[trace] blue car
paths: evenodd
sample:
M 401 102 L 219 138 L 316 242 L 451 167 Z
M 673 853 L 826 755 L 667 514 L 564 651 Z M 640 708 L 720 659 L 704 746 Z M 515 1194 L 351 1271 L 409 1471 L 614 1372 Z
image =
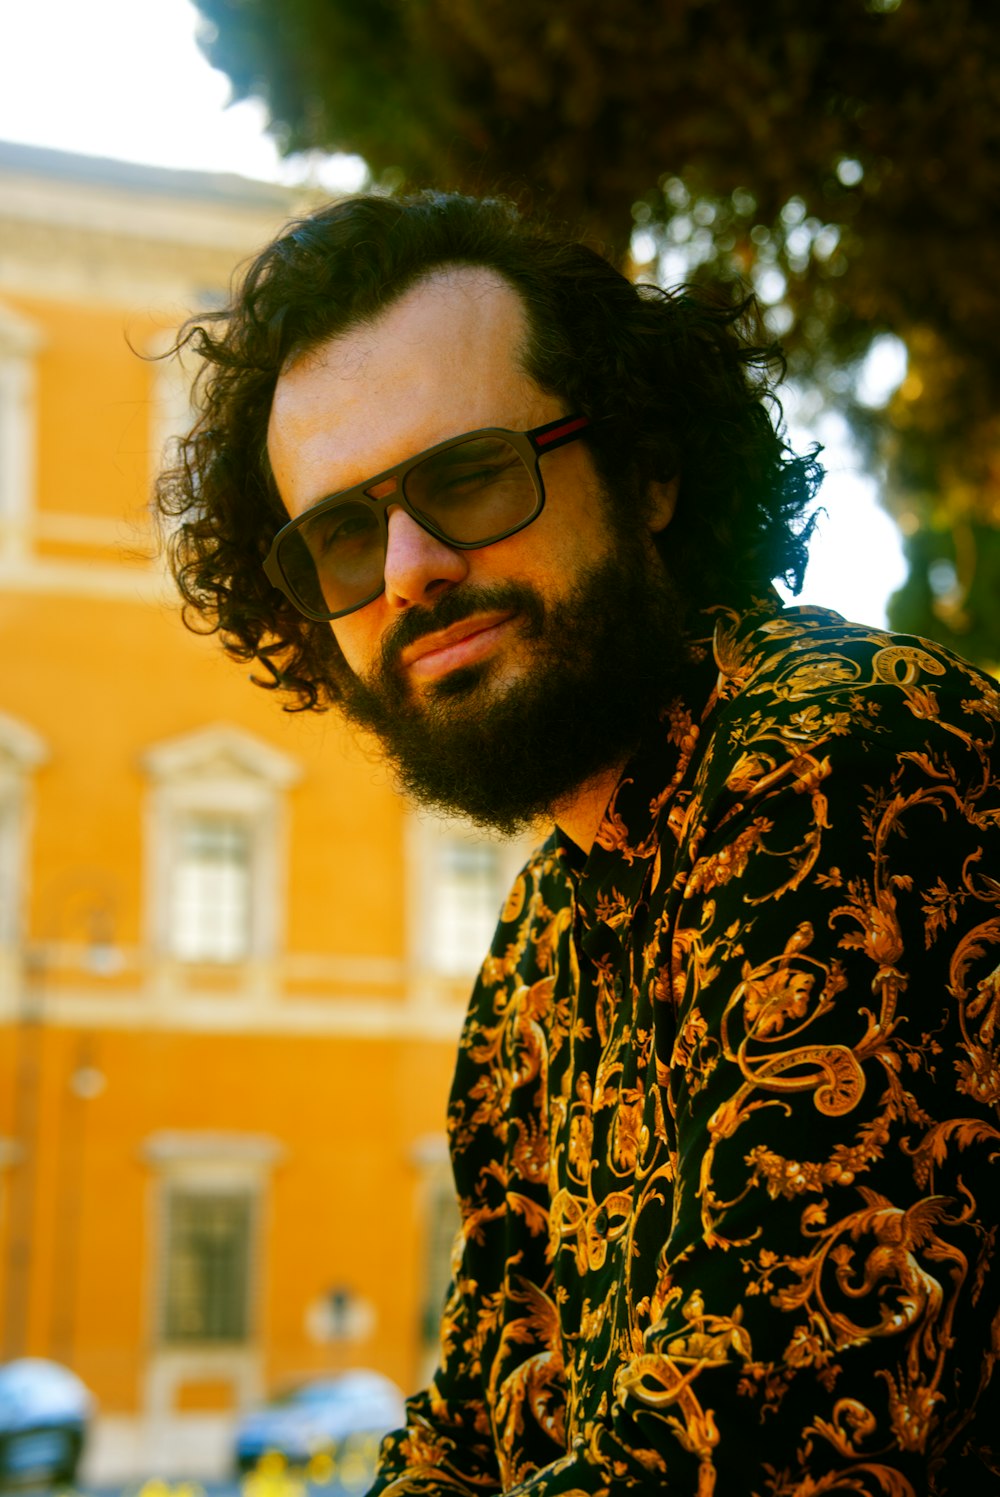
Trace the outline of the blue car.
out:
M 277 1395 L 262 1408 L 242 1417 L 236 1432 L 235 1463 L 240 1472 L 256 1467 L 265 1455 L 281 1456 L 289 1466 L 307 1466 L 319 1457 L 350 1466 L 372 1467 L 381 1436 L 404 1423 L 404 1400 L 400 1389 L 388 1378 L 376 1372 L 360 1369 L 305 1381 Z
M 94 1405 L 93 1396 L 78 1377 L 62 1365 L 39 1358 L 22 1358 L 0 1366 L 0 1491 L 74 1483 Z

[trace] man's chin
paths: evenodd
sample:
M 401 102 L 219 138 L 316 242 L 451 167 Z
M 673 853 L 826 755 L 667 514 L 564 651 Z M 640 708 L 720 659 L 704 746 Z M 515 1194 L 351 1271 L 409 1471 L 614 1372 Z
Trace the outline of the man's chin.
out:
M 344 677 L 342 707 L 349 718 L 378 737 L 403 793 L 419 802 L 466 818 L 506 835 L 544 819 L 579 786 L 627 758 L 662 707 L 684 651 L 666 578 L 649 568 L 644 552 L 624 541 L 618 551 L 592 566 L 569 597 L 546 609 L 539 598 L 503 595 L 501 602 L 540 622 L 503 651 L 456 669 L 415 691 L 398 666 L 399 650 L 367 681 Z

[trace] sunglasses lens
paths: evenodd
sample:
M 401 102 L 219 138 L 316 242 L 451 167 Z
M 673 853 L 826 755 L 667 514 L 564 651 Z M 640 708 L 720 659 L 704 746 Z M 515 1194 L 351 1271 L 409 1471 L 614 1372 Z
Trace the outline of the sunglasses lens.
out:
M 279 565 L 298 602 L 311 613 L 331 616 L 357 605 L 379 591 L 382 579 L 384 554 L 381 530 L 375 513 L 360 502 L 350 502 L 305 518 L 302 524 L 283 539 L 278 552 Z
M 442 537 L 466 545 L 487 544 L 510 533 L 531 518 L 539 506 L 535 481 L 516 449 L 501 437 L 476 437 L 432 455 L 409 471 L 405 480 L 405 495 L 416 514 L 425 518 Z
M 535 480 L 516 448 L 500 436 L 486 436 L 458 442 L 416 464 L 405 476 L 404 497 L 415 518 L 445 540 L 465 546 L 488 545 L 526 524 L 539 511 L 540 499 Z M 306 516 L 282 538 L 277 552 L 278 565 L 297 604 L 310 616 L 331 617 L 363 605 L 381 591 L 384 569 L 384 533 L 375 510 L 362 500 L 352 499 Z

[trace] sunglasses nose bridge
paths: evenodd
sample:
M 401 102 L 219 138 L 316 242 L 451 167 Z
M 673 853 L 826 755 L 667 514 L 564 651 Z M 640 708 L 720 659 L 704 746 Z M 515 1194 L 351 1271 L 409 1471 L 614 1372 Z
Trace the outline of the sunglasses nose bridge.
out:
M 369 498 L 379 503 L 381 508 L 394 498 L 401 496 L 402 490 L 402 485 L 398 474 L 393 474 L 381 481 L 363 489 L 364 494 Z

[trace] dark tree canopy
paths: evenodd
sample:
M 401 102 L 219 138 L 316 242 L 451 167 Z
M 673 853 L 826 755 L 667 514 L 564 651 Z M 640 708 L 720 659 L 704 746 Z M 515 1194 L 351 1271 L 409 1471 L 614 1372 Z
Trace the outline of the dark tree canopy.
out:
M 382 182 L 504 192 L 555 217 L 613 255 L 669 251 L 664 263 L 688 278 L 740 275 L 757 283 L 793 365 L 849 412 L 907 540 L 912 575 L 893 605 L 893 623 L 930 634 L 995 667 L 1000 657 L 1000 358 L 1000 17 L 994 0 L 754 0 L 465 0 L 196 0 L 207 22 L 204 50 L 231 77 L 236 97 L 262 96 L 282 148 L 357 151 Z M 902 338 L 909 355 L 908 376 L 885 410 L 869 411 L 854 400 L 852 371 L 880 332 Z

